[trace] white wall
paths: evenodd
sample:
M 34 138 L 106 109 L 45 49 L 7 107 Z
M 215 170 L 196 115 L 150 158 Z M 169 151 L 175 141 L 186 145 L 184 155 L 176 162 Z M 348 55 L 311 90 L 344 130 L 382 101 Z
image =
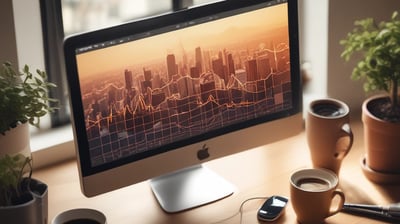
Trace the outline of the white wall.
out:
M 2 0 L 0 3 L 0 29 L 2 32 L 0 38 L 0 62 L 1 64 L 6 61 L 11 61 L 14 65 L 18 66 L 18 61 L 17 57 L 15 33 L 14 24 L 14 19 L 12 7 L 12 0 Z
M 17 62 L 20 69 L 26 64 L 30 66 L 32 73 L 37 69 L 45 70 L 45 64 L 41 21 L 40 6 L 39 0 L 6 0 L 12 2 L 12 8 L 6 9 L 13 13 L 16 48 Z M 40 119 L 41 124 L 40 125 L 41 129 L 45 129 L 51 127 L 50 115 L 48 114 Z M 39 131 L 34 127 L 30 126 L 32 132 Z
M 348 104 L 352 110 L 356 111 L 356 110 L 360 111 L 363 100 L 367 97 L 362 88 L 362 83 L 358 81 L 356 82 L 351 80 L 350 77 L 355 61 L 347 63 L 339 56 L 343 50 L 343 48 L 339 43 L 340 40 L 346 37 L 347 33 L 353 29 L 354 21 L 368 17 L 373 17 L 377 19 L 377 21 L 389 20 L 393 11 L 400 10 L 400 0 L 329 0 L 329 21 L 328 44 L 327 89 L 328 96 L 343 100 Z
M 328 19 L 328 0 L 299 0 L 299 17 L 300 22 L 299 26 L 300 38 L 300 58 L 302 64 L 307 63 L 308 70 L 308 74 L 311 80 L 304 89 L 304 104 L 308 106 L 308 102 L 312 99 L 324 97 L 327 95 L 327 61 Z
M 299 0 L 300 30 L 300 51 L 301 63 L 307 62 L 309 64 L 311 80 L 304 90 L 304 106 L 308 105 L 309 101 L 316 98 L 325 97 L 331 97 L 339 99 L 347 103 L 353 111 L 360 111 L 363 100 L 367 97 L 362 88 L 362 82 L 351 81 L 350 77 L 355 61 L 347 63 L 340 57 L 343 47 L 338 43 L 341 39 L 345 38 L 347 33 L 353 29 L 354 20 L 370 17 L 374 17 L 379 21 L 389 19 L 394 10 L 400 10 L 400 0 Z
M 29 64 L 33 68 L 38 68 L 44 70 L 44 56 L 42 36 L 41 22 L 39 0 L 2 0 L 0 3 L 0 27 L 3 32 L 0 38 L 0 62 L 10 61 L 15 65 L 21 67 L 25 64 Z
M 20 67 L 27 64 L 33 69 L 40 69 L 44 71 L 45 67 L 41 22 L 40 7 L 39 0 L 12 0 L 15 25 L 16 40 L 17 44 L 18 59 Z

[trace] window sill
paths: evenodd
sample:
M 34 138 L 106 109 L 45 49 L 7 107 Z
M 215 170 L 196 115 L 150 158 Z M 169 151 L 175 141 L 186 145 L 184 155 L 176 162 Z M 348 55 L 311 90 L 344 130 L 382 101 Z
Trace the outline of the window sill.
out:
M 33 163 L 33 168 L 37 169 L 48 166 L 67 160 L 76 158 L 75 155 L 74 137 L 73 136 L 72 125 L 67 125 L 62 127 L 49 130 L 31 135 L 30 143 L 32 155 Z

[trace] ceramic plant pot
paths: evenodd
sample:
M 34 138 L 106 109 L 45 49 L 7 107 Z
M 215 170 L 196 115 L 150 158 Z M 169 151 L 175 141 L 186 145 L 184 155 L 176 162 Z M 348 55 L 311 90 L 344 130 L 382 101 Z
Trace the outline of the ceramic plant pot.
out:
M 400 123 L 396 123 L 385 121 L 376 117 L 370 112 L 369 108 L 383 98 L 382 96 L 376 96 L 368 99 L 363 103 L 362 110 L 362 119 L 364 127 L 364 137 L 366 152 L 366 156 L 364 164 L 366 173 L 368 178 L 375 182 L 382 183 L 387 183 L 400 182 Z
M 0 151 L 0 155 L 6 155 L 4 154 L 14 155 L 18 153 L 21 153 L 26 156 L 30 156 L 31 151 L 30 146 L 29 124 L 27 123 L 23 123 L 25 124 L 21 124 L 16 127 L 9 130 L 5 132 L 5 135 L 0 134 L 0 144 L 1 148 Z
M 26 181 L 26 183 L 29 183 L 29 187 L 30 191 L 27 191 L 22 198 L 23 198 L 20 204 L 9 206 L 0 207 L 0 219 L 2 224 L 14 224 L 19 223 L 40 224 L 44 224 L 48 223 L 48 189 L 47 185 L 38 180 L 32 179 L 30 181 Z
M 13 205 L 5 206 L 0 206 L 0 223 L 3 224 L 30 223 L 28 224 L 44 224 L 48 223 L 48 189 L 47 185 L 38 180 L 26 177 L 21 180 L 21 192 L 23 192 L 21 196 L 13 200 Z M 29 128 L 29 124 L 25 123 L 13 128 L 5 133 L 5 135 L 0 135 L 0 157 L 7 155 L 13 156 L 19 154 L 23 155 L 25 157 L 31 157 Z M 4 175 L 8 177 L 10 176 Z

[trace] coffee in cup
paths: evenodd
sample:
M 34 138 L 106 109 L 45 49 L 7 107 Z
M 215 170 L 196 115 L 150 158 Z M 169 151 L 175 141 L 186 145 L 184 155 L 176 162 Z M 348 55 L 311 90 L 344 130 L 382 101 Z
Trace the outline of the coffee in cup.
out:
M 309 177 L 298 180 L 296 183 L 296 186 L 307 191 L 317 191 L 326 190 L 330 188 L 330 183 L 327 181 L 323 179 L 312 177 L 307 178 Z
M 335 99 L 328 98 L 326 99 L 313 100 L 309 105 L 306 120 L 306 133 L 307 141 L 310 151 L 311 159 L 312 163 L 315 168 L 323 168 L 330 169 L 338 175 L 343 160 L 351 148 L 353 143 L 353 134 L 349 122 L 349 107 L 344 103 Z
M 290 178 L 290 193 L 292 206 L 296 214 L 298 222 L 302 224 L 318 224 L 323 223 L 326 218 L 339 212 L 342 208 L 345 201 L 345 195 L 338 189 L 336 189 L 338 184 L 338 178 L 336 174 L 330 170 L 317 168 L 312 169 L 303 169 L 293 173 Z M 339 199 L 338 204 L 332 206 L 332 199 L 338 197 Z
M 107 224 L 105 215 L 101 212 L 93 209 L 83 208 L 76 208 L 78 209 L 73 209 L 65 211 L 59 214 L 53 219 L 51 223 L 54 224 Z

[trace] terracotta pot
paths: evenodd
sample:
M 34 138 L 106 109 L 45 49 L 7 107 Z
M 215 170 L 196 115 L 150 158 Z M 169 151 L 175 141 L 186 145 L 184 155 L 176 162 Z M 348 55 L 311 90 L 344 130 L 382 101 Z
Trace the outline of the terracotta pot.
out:
M 368 99 L 363 103 L 362 110 L 362 119 L 364 126 L 364 138 L 366 150 L 366 165 L 372 170 L 379 173 L 391 174 L 398 176 L 400 175 L 400 123 L 394 123 L 385 121 L 376 117 L 367 109 L 371 102 L 375 102 L 385 96 L 376 96 Z

